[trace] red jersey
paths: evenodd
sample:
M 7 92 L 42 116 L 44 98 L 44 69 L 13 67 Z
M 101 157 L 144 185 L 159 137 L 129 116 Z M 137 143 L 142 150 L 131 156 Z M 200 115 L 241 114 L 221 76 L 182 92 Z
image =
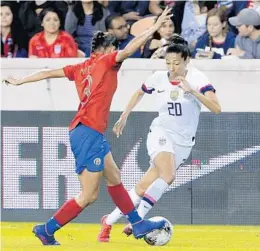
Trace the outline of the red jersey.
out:
M 48 58 L 77 57 L 77 53 L 78 47 L 73 37 L 68 33 L 64 31 L 59 31 L 59 33 L 56 40 L 52 44 L 48 44 L 44 36 L 44 31 L 42 31 L 33 36 L 30 40 L 29 45 L 29 56 L 36 56 L 42 58 Z
M 77 114 L 72 121 L 70 125 L 70 130 L 74 129 L 80 122 L 85 125 L 103 134 L 106 130 L 111 102 L 117 87 L 117 74 L 121 64 L 117 64 L 115 59 L 118 52 L 117 51 L 109 54 L 101 54 L 103 53 L 92 54 L 90 58 L 84 62 L 76 65 L 68 66 L 63 68 L 65 74 L 68 79 L 75 82 L 80 102 Z
M 11 39 L 12 39 L 11 34 L 10 32 L 7 36 L 5 41 L 3 47 L 4 54 L 3 55 L 4 57 L 8 57 L 8 53 L 12 50 L 10 49 L 11 45 L 7 42 Z

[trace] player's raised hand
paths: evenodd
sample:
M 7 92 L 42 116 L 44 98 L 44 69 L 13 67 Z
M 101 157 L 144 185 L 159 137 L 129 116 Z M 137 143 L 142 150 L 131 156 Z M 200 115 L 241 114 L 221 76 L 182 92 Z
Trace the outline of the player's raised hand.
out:
M 158 30 L 165 22 L 166 22 L 170 20 L 172 19 L 170 18 L 174 15 L 172 13 L 171 15 L 172 8 L 169 8 L 168 5 L 159 17 L 154 25 Z
M 11 77 L 9 77 L 4 79 L 3 78 L 2 83 L 8 84 L 7 85 L 11 84 L 9 85 L 13 85 L 17 86 L 22 84 L 24 83 L 20 80 L 22 79 L 18 79 Z
M 193 91 L 188 82 L 185 78 L 186 77 L 180 76 L 179 76 L 175 78 L 176 81 L 180 81 L 179 85 L 178 86 L 186 92 L 191 93 Z
M 120 135 L 122 135 L 123 130 L 126 124 L 127 118 L 121 117 L 120 117 L 118 121 L 115 124 L 113 128 L 113 131 L 116 135 L 118 139 Z

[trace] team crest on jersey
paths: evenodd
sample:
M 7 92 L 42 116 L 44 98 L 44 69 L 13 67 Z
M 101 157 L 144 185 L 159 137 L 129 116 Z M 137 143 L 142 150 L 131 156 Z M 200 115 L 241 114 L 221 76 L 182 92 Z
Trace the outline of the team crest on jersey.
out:
M 60 54 L 61 52 L 61 45 L 57 44 L 59 45 L 55 45 L 54 48 L 55 55 L 56 54 Z
M 174 101 L 178 99 L 179 95 L 179 91 L 171 91 L 170 96 L 170 98 Z
M 101 159 L 99 158 L 95 158 L 94 160 L 94 164 L 97 166 L 99 166 L 101 163 Z
M 166 143 L 166 138 L 164 137 L 160 137 L 159 140 L 159 144 L 161 145 L 165 145 Z

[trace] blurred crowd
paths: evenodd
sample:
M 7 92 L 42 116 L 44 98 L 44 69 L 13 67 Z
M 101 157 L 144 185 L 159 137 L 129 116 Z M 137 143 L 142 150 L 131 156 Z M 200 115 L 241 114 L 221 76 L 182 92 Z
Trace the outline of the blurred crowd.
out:
M 119 49 L 124 48 L 134 37 L 137 31 L 142 31 L 142 27 L 151 26 L 166 6 L 172 6 L 172 20 L 164 24 L 156 34 L 138 51 L 130 57 L 135 58 L 163 58 L 168 44 L 170 44 L 172 37 L 178 35 L 187 40 L 193 57 L 197 59 L 223 59 L 233 57 L 244 59 L 260 59 L 260 0 L 234 1 L 230 0 L 216 1 L 197 1 L 193 0 L 181 1 L 111 1 L 107 0 L 101 1 L 81 0 L 83 1 L 2 1 L 0 9 L 1 17 L 1 57 L 14 58 L 48 58 L 89 57 L 91 50 L 91 42 L 93 34 L 98 30 L 110 32 L 119 40 Z

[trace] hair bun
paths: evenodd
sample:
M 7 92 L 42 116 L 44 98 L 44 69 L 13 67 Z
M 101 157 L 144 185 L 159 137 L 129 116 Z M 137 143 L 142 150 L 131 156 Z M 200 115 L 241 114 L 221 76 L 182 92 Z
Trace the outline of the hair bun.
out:
M 93 35 L 92 42 L 92 53 L 95 50 L 104 43 L 104 40 L 105 36 L 104 32 L 100 31 L 98 31 Z
M 97 40 L 101 40 L 104 39 L 104 35 L 105 36 L 103 32 L 102 31 L 98 31 L 96 34 L 96 38 Z
M 118 46 L 118 42 L 116 38 L 116 37 L 109 33 L 105 33 L 101 31 L 97 31 L 93 36 L 92 41 L 92 49 L 91 51 L 93 52 L 100 47 L 104 47 L 105 48 L 109 46 L 113 46 L 117 48 Z

